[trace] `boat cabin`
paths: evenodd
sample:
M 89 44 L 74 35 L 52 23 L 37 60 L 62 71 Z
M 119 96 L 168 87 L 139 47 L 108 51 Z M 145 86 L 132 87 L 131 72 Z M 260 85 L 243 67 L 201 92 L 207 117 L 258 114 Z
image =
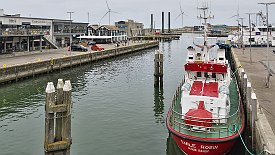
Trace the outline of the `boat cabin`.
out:
M 226 123 L 228 119 L 224 119 L 228 116 L 230 110 L 229 95 L 228 97 L 229 92 L 230 74 L 230 69 L 226 60 L 224 50 L 218 50 L 217 53 L 216 58 L 208 60 L 206 60 L 204 55 L 200 52 L 198 52 L 193 48 L 188 48 L 188 52 L 187 63 L 183 66 L 186 72 L 185 77 L 185 82 L 182 87 L 181 106 L 183 118 L 190 113 L 190 109 L 198 109 L 199 105 L 205 109 L 205 112 L 210 112 L 212 115 L 212 117 L 208 119 L 213 119 L 213 122 L 220 123 Z M 203 128 L 201 129 L 205 130 L 208 128 Z

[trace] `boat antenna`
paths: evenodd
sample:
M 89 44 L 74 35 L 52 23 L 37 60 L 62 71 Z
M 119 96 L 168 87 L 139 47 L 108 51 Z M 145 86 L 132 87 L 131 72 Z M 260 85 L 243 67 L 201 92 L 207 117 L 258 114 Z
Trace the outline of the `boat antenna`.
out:
M 210 15 L 206 16 L 208 15 L 206 14 L 209 8 L 207 4 L 208 3 L 205 3 L 201 6 L 203 7 L 198 7 L 198 9 L 203 11 L 203 15 L 200 14 L 200 16 L 198 16 L 198 19 L 202 19 L 204 21 L 203 26 L 204 24 L 204 35 L 203 50 L 204 54 L 206 57 L 205 56 L 205 61 L 208 61 L 209 60 L 209 56 L 208 49 L 209 49 L 207 36 L 208 29 L 208 25 L 207 20 L 210 19 L 214 18 L 215 17 Z

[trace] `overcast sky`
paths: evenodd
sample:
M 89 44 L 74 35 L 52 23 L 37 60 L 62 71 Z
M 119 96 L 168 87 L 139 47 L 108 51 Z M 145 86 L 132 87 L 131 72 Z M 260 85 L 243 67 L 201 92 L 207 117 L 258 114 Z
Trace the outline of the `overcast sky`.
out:
M 244 22 L 246 25 L 248 17 L 245 13 L 250 12 L 257 12 L 261 10 L 265 13 L 265 6 L 257 4 L 260 2 L 272 2 L 269 0 L 210 0 L 206 1 L 198 0 L 108 0 L 109 7 L 112 10 L 120 14 L 111 13 L 111 22 L 113 25 L 115 21 L 121 20 L 132 19 L 136 21 L 144 23 L 145 27 L 150 27 L 150 14 L 153 13 L 154 15 L 155 24 L 157 28 L 161 27 L 161 12 L 164 11 L 166 20 L 167 22 L 167 12 L 171 11 L 171 27 L 181 27 L 181 18 L 175 19 L 180 13 L 180 5 L 187 16 L 184 16 L 184 25 L 200 25 L 200 22 L 197 18 L 198 12 L 196 7 L 203 2 L 208 2 L 209 7 L 211 7 L 211 11 L 215 18 L 210 22 L 213 24 L 221 24 L 234 25 L 237 23 L 235 18 L 229 18 L 236 14 L 239 5 L 240 15 L 246 18 Z M 102 17 L 108 10 L 105 0 L 1 0 L 1 6 L 6 14 L 14 14 L 18 13 L 22 16 L 30 17 L 54 18 L 59 19 L 69 19 L 69 15 L 65 12 L 74 11 L 72 15 L 72 20 L 79 22 L 88 22 L 88 11 L 90 14 L 90 23 L 95 24 L 99 23 L 99 22 Z M 269 8 L 269 20 L 271 23 L 275 23 L 275 5 L 271 5 Z M 102 19 L 101 24 L 108 24 L 108 16 Z M 255 22 L 255 17 L 252 18 Z

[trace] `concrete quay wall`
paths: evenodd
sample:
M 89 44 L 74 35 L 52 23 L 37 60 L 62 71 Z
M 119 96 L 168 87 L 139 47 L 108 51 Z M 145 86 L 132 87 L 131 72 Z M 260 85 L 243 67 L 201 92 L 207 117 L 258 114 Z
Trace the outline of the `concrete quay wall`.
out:
M 236 53 L 237 49 L 232 49 L 231 54 L 231 58 L 232 62 L 231 64 L 236 73 L 235 74 L 240 88 L 240 92 L 244 103 L 245 105 L 247 122 L 246 120 L 246 127 L 250 130 L 251 134 L 249 135 L 246 143 L 248 146 L 248 148 L 255 150 L 256 153 L 261 153 L 264 155 L 275 155 L 275 136 L 269 121 L 264 113 L 260 103 L 259 104 L 259 99 L 257 99 L 257 95 L 254 91 L 253 86 L 254 82 L 262 82 L 260 81 L 253 81 L 253 83 L 250 81 L 248 75 L 242 65 L 242 64 L 241 60 L 240 62 Z
M 157 41 L 153 41 L 151 42 L 147 42 L 140 44 L 127 46 L 123 46 L 115 48 L 107 49 L 102 51 L 98 51 L 88 52 L 76 55 L 59 57 L 60 58 L 54 58 L 42 61 L 40 61 L 28 63 L 19 64 L 11 66 L 1 66 L 0 69 L 0 83 L 5 83 L 11 81 L 17 81 L 25 77 L 33 77 L 36 75 L 44 73 L 49 73 L 58 70 L 62 71 L 61 70 L 65 68 L 76 66 L 95 61 L 97 61 L 113 57 L 117 57 L 117 56 L 134 52 L 159 46 L 159 42 Z

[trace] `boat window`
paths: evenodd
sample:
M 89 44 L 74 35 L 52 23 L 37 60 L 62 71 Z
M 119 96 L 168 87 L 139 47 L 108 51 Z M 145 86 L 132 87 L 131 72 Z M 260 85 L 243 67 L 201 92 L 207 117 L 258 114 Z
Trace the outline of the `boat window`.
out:
M 193 60 L 193 57 L 191 56 L 189 56 L 188 59 Z
M 216 73 L 212 73 L 212 78 L 216 78 Z
M 202 76 L 201 72 L 197 72 L 197 77 L 202 77 Z
M 224 60 L 224 58 L 223 57 L 219 57 L 219 60 Z
M 249 41 L 254 42 L 255 40 L 255 38 L 249 38 Z
M 204 75 L 205 78 L 209 78 L 209 76 L 207 72 L 205 72 Z

